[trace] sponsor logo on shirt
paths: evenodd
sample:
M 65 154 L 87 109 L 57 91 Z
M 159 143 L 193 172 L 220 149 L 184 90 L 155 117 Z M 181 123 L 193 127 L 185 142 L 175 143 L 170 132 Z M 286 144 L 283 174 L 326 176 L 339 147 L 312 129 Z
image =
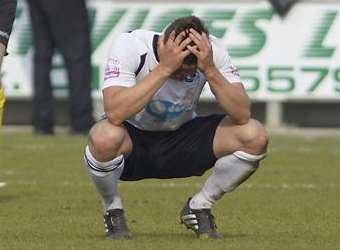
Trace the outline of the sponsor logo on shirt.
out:
M 105 80 L 113 78 L 116 78 L 120 76 L 120 67 L 121 69 L 120 61 L 116 59 L 110 58 L 108 61 L 106 68 L 105 67 L 104 80 Z
M 229 67 L 231 74 L 237 77 L 240 77 L 239 71 L 234 65 L 230 65 Z
M 182 104 L 176 104 L 168 101 L 162 100 L 154 100 L 149 103 L 146 107 L 146 112 L 153 116 L 157 121 L 162 122 L 163 122 L 174 119 L 181 115 L 183 112 L 187 111 L 188 107 L 186 105 Z

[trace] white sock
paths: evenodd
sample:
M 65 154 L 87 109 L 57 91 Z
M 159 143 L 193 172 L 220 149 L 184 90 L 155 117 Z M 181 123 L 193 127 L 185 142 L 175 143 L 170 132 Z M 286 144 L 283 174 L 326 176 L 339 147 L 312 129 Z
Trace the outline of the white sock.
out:
M 259 164 L 259 161 L 265 157 L 265 154 L 259 155 L 252 155 L 241 151 L 237 151 L 232 154 L 225 156 L 217 160 L 213 169 L 212 175 L 208 178 L 200 192 L 193 197 L 190 202 L 190 208 L 195 209 L 210 209 L 216 201 L 220 199 L 224 194 L 232 191 L 252 175 L 256 171 Z
M 85 164 L 97 190 L 101 196 L 103 204 L 105 211 L 111 209 L 123 209 L 122 202 L 117 192 L 117 188 L 118 182 L 123 171 L 124 165 L 124 159 L 123 155 L 121 155 L 108 162 L 100 162 L 95 159 L 90 151 L 88 146 L 86 146 L 85 152 L 84 156 Z

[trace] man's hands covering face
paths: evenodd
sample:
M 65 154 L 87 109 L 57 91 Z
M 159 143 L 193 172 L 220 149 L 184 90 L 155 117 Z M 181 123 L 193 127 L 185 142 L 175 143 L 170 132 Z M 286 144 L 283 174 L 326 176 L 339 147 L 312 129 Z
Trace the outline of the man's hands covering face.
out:
M 175 31 L 172 31 L 166 43 L 164 40 L 164 36 L 160 37 L 158 44 L 159 51 L 160 65 L 162 65 L 164 70 L 166 70 L 169 75 L 176 71 L 182 65 L 184 58 L 188 56 L 191 52 L 187 47 L 193 40 L 189 37 L 185 38 L 187 33 L 187 31 L 182 32 L 175 37 Z
M 215 67 L 214 65 L 213 58 L 213 53 L 211 44 L 208 37 L 206 33 L 203 32 L 202 34 L 198 33 L 198 32 L 191 28 L 189 31 L 189 36 L 195 44 L 194 46 L 188 45 L 187 44 L 187 49 L 197 57 L 198 68 L 203 72 L 205 72 Z
M 197 58 L 197 66 L 202 72 L 206 72 L 211 69 L 214 69 L 212 46 L 206 33 L 201 34 L 191 28 L 191 29 L 183 31 L 176 37 L 175 35 L 175 31 L 171 32 L 170 36 L 166 42 L 164 40 L 164 35 L 160 38 L 158 43 L 160 63 L 167 72 L 170 75 L 183 65 L 183 61 L 190 53 L 194 54 Z

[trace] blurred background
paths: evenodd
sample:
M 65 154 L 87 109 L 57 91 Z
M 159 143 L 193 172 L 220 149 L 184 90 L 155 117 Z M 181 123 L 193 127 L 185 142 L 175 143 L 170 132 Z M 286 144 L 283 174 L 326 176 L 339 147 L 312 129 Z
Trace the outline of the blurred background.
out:
M 221 39 L 228 49 L 233 62 L 239 69 L 247 90 L 253 101 L 253 116 L 262 121 L 269 127 L 277 128 L 284 127 L 340 127 L 340 37 L 337 33 L 340 29 L 340 0 L 297 0 L 240 0 L 236 1 L 226 0 L 153 1 L 123 0 L 119 1 L 107 0 L 88 0 L 87 3 L 90 25 L 92 72 L 92 96 L 94 107 L 94 116 L 99 117 L 102 111 L 100 86 L 110 43 L 119 33 L 135 29 L 148 29 L 160 31 L 171 21 L 181 16 L 196 15 L 203 19 L 212 34 Z M 23 0 L 19 0 L 13 31 L 8 50 L 10 54 L 4 62 L 2 76 L 7 95 L 7 100 L 4 117 L 4 125 L 31 125 L 32 103 L 32 58 L 34 51 L 32 40 L 32 30 L 27 2 Z M 56 103 L 56 125 L 69 125 L 69 103 L 67 86 L 68 82 L 64 66 L 64 61 L 57 49 L 53 58 L 53 69 L 51 75 Z M 199 114 L 219 111 L 208 86 L 201 96 L 202 101 L 199 107 Z

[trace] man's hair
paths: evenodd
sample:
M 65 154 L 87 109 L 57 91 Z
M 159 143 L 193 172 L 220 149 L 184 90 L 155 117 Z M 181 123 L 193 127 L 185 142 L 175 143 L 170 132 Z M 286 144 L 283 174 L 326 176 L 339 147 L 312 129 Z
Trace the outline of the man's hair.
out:
M 185 30 L 189 30 L 191 28 L 198 32 L 198 33 L 202 34 L 203 32 L 207 34 L 207 36 L 209 35 L 208 30 L 202 20 L 195 16 L 185 16 L 187 17 L 182 17 L 177 19 L 174 21 L 165 29 L 164 34 L 164 42 L 167 42 L 172 31 L 175 31 L 175 37 Z M 184 60 L 182 64 L 193 65 L 197 64 L 197 58 L 194 54 L 190 53 Z M 183 38 L 185 39 L 190 35 L 188 34 Z M 193 41 L 190 45 L 192 46 L 194 45 Z

